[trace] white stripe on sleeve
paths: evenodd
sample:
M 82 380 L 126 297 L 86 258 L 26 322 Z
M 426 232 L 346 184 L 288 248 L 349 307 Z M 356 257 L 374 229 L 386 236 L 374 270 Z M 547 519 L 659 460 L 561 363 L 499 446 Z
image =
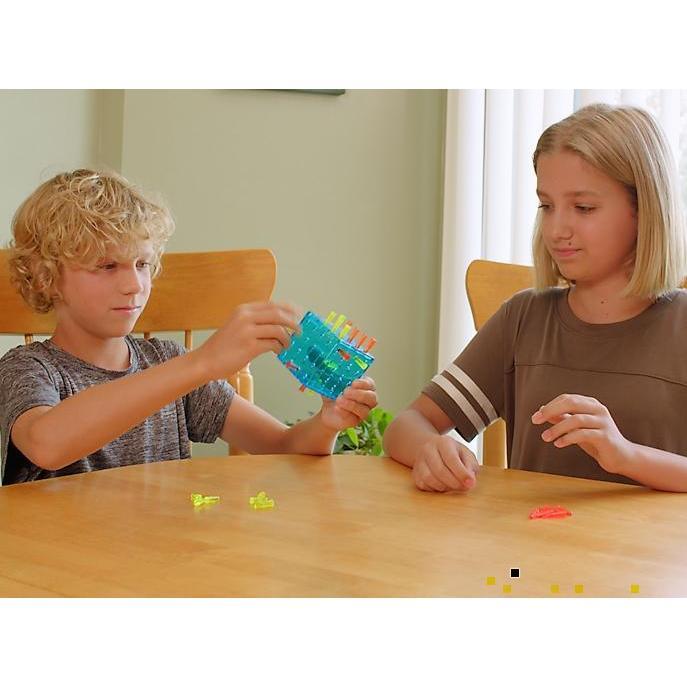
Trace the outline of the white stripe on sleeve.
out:
M 490 423 L 498 418 L 497 412 L 488 398 L 471 378 L 461 369 L 452 363 L 446 368 L 446 372 L 453 377 L 464 386 L 466 390 L 470 393 L 481 407 L 487 416 Z
M 465 396 L 448 380 L 443 375 L 438 374 L 431 380 L 436 384 L 443 389 L 462 411 L 473 425 L 478 433 L 482 431 L 485 427 L 484 423 Z

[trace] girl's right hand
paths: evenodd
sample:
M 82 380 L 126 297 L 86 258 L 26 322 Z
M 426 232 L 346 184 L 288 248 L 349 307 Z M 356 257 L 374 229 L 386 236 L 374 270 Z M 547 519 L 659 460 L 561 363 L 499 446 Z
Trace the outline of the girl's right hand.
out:
M 292 305 L 268 302 L 244 304 L 238 307 L 223 327 L 218 330 L 196 350 L 197 358 L 201 360 L 206 377 L 210 380 L 230 377 L 259 355 L 272 350 L 276 355 L 289 346 L 292 332 L 300 333 L 299 314 Z
M 413 466 L 413 476 L 416 486 L 421 490 L 438 492 L 455 491 L 467 491 L 476 485 L 476 476 L 479 469 L 479 464 L 473 453 L 465 446 L 445 434 L 432 438 L 422 446 Z

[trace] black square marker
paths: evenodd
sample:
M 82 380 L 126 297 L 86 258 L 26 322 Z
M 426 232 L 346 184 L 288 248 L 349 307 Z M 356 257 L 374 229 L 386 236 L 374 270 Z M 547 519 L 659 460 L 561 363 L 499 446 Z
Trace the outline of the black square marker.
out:
M 520 572 L 519 568 L 511 568 L 510 571 L 510 577 L 513 578 L 519 578 L 520 574 Z

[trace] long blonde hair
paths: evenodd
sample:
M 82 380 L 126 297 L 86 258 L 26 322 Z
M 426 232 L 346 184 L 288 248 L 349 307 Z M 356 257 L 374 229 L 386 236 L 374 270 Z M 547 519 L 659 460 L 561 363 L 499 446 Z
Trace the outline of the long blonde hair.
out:
M 535 172 L 540 155 L 563 150 L 577 153 L 587 162 L 626 187 L 637 212 L 637 240 L 632 275 L 623 295 L 655 298 L 679 287 L 686 273 L 687 247 L 685 237 L 685 227 L 678 187 L 676 166 L 663 132 L 649 113 L 637 107 L 594 104 L 583 108 L 559 122 L 547 128 L 539 138 L 533 157 Z M 540 212 L 537 216 L 532 246 L 536 288 L 543 289 L 565 281 L 547 250 L 542 237 Z
M 141 241 L 150 240 L 154 252 L 150 267 L 153 278 L 159 273 L 161 256 L 166 242 L 174 230 L 174 222 L 168 209 L 160 202 L 153 202 L 123 177 L 113 172 L 98 172 L 88 169 L 79 169 L 72 172 L 61 173 L 39 186 L 19 207 L 13 218 L 9 260 L 10 279 L 32 309 L 44 313 L 52 309 L 57 287 L 60 265 L 91 266 L 105 255 L 113 246 L 127 254 L 133 254 Z

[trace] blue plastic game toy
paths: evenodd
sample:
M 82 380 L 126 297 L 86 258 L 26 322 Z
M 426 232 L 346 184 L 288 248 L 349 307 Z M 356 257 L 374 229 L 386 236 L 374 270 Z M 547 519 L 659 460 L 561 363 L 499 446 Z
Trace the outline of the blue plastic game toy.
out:
M 301 383 L 301 392 L 306 388 L 334 400 L 356 379 L 360 378 L 375 360 L 369 353 L 377 340 L 370 338 L 352 326 L 345 316 L 330 312 L 326 320 L 322 321 L 315 313 L 308 311 L 300 321 L 301 335 L 292 334 L 290 346 L 281 352 L 277 357 Z

